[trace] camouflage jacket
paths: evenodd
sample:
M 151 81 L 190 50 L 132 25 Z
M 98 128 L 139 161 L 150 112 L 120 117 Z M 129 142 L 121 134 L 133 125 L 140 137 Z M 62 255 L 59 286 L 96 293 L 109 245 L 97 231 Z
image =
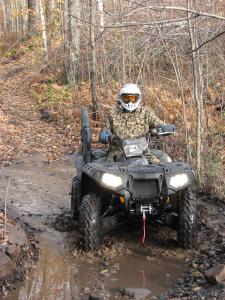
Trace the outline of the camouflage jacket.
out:
M 149 130 L 153 128 L 158 125 L 163 124 L 163 122 L 147 107 L 142 106 L 138 109 L 133 112 L 128 112 L 124 111 L 122 107 L 118 103 L 116 108 L 110 112 L 108 117 L 105 122 L 103 126 L 103 130 L 108 130 L 123 139 L 133 138 L 137 138 L 141 136 L 145 136 L 148 134 Z

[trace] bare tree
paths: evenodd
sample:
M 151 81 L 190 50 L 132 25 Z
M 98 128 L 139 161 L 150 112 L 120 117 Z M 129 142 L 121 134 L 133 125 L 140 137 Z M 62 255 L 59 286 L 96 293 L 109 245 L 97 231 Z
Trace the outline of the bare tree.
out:
M 55 0 L 49 0 L 49 7 L 51 11 L 55 9 Z
M 78 80 L 79 76 L 79 71 L 78 64 L 79 66 L 80 46 L 80 35 L 78 23 L 78 19 L 80 15 L 80 0 L 68 0 L 68 13 L 67 34 L 67 39 L 68 41 L 66 47 L 66 51 L 68 56 L 67 59 L 66 66 L 67 80 L 68 82 L 73 84 Z
M 54 17 L 54 15 L 55 3 L 56 5 L 55 0 L 49 0 L 47 1 L 46 2 L 46 15 L 47 21 L 51 24 L 53 23 Z
M 92 102 L 92 115 L 94 120 L 98 119 L 97 118 L 97 104 L 96 85 L 97 78 L 96 69 L 96 49 L 95 34 L 95 30 L 94 26 L 95 22 L 95 0 L 90 0 L 90 35 L 91 55 L 91 73 L 90 71 L 91 78 L 91 82 Z
M 104 5 L 103 0 L 97 0 L 98 7 L 100 14 L 99 30 L 100 33 L 103 33 L 104 29 Z
M 2 0 L 3 10 L 3 24 L 4 32 L 7 33 L 8 33 L 9 29 L 9 16 L 8 9 L 9 11 L 8 6 L 8 1 L 6 0 Z
M 49 59 L 48 51 L 47 38 L 46 25 L 44 12 L 43 7 L 42 0 L 39 0 L 39 5 L 40 13 L 41 23 L 42 39 L 42 43 L 45 54 L 45 59 L 47 63 Z
M 192 73 L 193 91 L 193 95 L 195 103 L 196 109 L 196 166 L 198 173 L 199 176 L 200 174 L 201 162 L 201 146 L 202 148 L 201 139 L 201 129 L 202 111 L 202 107 L 201 86 L 202 82 L 201 81 L 201 77 L 199 61 L 199 50 L 196 51 L 192 51 Z M 198 48 L 198 43 L 196 29 L 196 25 L 195 21 L 196 20 L 192 21 L 188 18 L 188 24 L 189 31 L 190 37 L 191 50 Z M 188 16 L 189 18 L 190 14 L 189 10 L 190 11 L 192 7 L 192 0 L 187 0 L 187 6 Z
M 31 35 L 36 33 L 37 31 L 37 27 L 36 10 L 36 0 L 29 0 L 27 1 L 28 5 L 28 33 Z

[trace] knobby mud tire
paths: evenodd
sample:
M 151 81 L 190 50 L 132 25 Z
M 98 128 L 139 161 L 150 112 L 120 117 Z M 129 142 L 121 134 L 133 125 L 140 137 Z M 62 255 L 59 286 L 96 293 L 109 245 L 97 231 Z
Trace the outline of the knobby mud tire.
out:
M 179 200 L 179 210 L 178 214 L 179 218 L 178 225 L 178 243 L 179 247 L 186 249 L 195 248 L 197 247 L 197 200 L 195 194 L 190 191 L 186 190 L 182 192 L 182 193 Z
M 80 187 L 80 183 L 78 178 L 76 177 L 74 177 L 72 182 L 71 195 L 71 216 L 73 220 L 77 220 L 79 216 L 79 209 Z
M 93 193 L 84 196 L 80 206 L 79 223 L 80 240 L 81 242 L 82 248 L 86 251 L 96 250 L 99 247 L 101 238 L 101 218 L 100 214 L 101 210 L 101 200 Z

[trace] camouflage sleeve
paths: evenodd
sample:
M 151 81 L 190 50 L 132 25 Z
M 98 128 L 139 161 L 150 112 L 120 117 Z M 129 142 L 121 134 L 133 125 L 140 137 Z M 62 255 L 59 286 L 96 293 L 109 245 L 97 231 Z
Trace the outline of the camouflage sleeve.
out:
M 164 124 L 164 122 L 157 117 L 154 112 L 148 109 L 147 112 L 147 117 L 149 125 L 150 130 L 151 129 L 157 126 L 158 125 Z
M 113 129 L 112 122 L 111 114 L 109 113 L 106 118 L 102 125 L 102 130 L 107 130 L 112 132 Z

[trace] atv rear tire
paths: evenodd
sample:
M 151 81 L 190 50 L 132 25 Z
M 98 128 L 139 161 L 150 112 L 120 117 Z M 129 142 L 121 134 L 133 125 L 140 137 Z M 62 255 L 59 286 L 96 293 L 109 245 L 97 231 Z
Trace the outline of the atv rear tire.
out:
M 192 248 L 196 248 L 197 244 L 197 231 L 196 233 L 197 227 L 197 200 L 195 194 L 189 191 L 190 190 L 186 190 L 181 193 L 181 194 L 178 205 L 179 205 L 178 212 L 178 245 L 182 248 L 187 249 Z
M 80 206 L 79 225 L 80 238 L 82 246 L 85 251 L 95 250 L 99 247 L 100 243 L 102 227 L 101 222 L 101 218 L 100 214 L 101 210 L 101 200 L 93 193 L 84 196 Z
M 78 177 L 75 176 L 73 179 L 72 183 L 71 194 L 71 210 L 72 218 L 73 220 L 77 220 L 79 216 L 79 212 L 80 196 L 80 183 Z

